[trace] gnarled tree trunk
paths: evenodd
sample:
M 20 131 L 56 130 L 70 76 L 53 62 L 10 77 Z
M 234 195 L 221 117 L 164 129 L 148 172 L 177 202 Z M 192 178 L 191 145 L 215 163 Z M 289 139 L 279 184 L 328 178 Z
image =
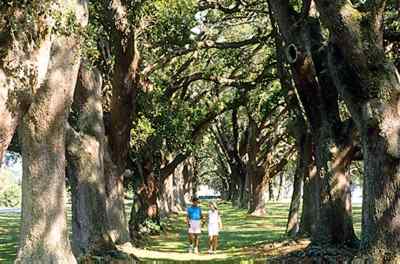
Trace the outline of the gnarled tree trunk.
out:
M 355 151 L 355 147 L 350 144 L 338 148 L 334 156 L 332 166 L 332 178 L 329 179 L 329 190 L 326 199 L 322 205 L 321 210 L 321 226 L 320 231 L 317 235 L 317 239 L 320 241 L 326 241 L 335 244 L 344 244 L 348 246 L 358 248 L 357 238 L 355 234 L 353 226 L 352 213 L 351 192 L 350 185 L 351 181 L 349 171 L 349 167 L 352 161 Z
M 104 165 L 103 159 L 104 155 L 105 134 L 104 130 L 102 104 L 102 83 L 100 73 L 95 69 L 89 70 L 86 65 L 81 65 L 78 84 L 75 90 L 73 108 L 78 118 L 76 128 L 78 132 L 70 126 L 67 132 L 67 158 L 68 166 L 67 170 L 72 191 L 72 231 L 73 249 L 74 253 L 77 257 L 81 255 L 98 255 L 115 248 L 108 232 L 107 215 L 106 216 Z
M 111 157 L 109 146 L 107 140 L 106 141 L 104 151 L 104 171 L 105 179 L 106 201 L 107 220 L 108 224 L 109 232 L 113 241 L 118 244 L 122 244 L 129 241 L 129 235 L 127 222 L 126 218 L 125 207 L 125 195 L 123 183 L 124 174 L 118 174 L 118 170 Z
M 70 247 L 68 236 L 65 205 L 66 205 L 65 178 L 65 127 L 73 95 L 79 68 L 79 42 L 73 34 L 69 37 L 57 37 L 52 44 L 49 68 L 46 79 L 37 92 L 28 112 L 24 116 L 21 128 L 23 167 L 22 194 L 22 218 L 20 247 L 16 263 L 76 263 Z M 69 4 L 77 5 L 73 8 L 82 8 L 81 4 L 73 1 Z
M 341 93 L 361 135 L 362 151 L 364 159 L 364 174 L 362 230 L 362 250 L 373 256 L 375 263 L 400 263 L 400 254 L 398 250 L 400 246 L 400 155 L 399 151 L 400 117 L 399 111 L 400 83 L 399 73 L 395 67 L 385 56 L 385 50 L 383 44 L 383 17 L 386 1 L 369 1 L 364 12 L 358 10 L 348 1 L 338 1 L 316 0 L 317 6 L 323 21 L 331 32 L 331 46 L 329 58 L 330 71 L 337 87 Z
M 270 1 L 283 36 L 286 42 L 287 58 L 292 65 L 292 70 L 297 90 L 311 129 L 313 144 L 313 155 L 315 159 L 316 171 L 312 171 L 309 179 L 305 178 L 304 195 L 304 206 L 313 204 L 314 218 L 317 222 L 311 225 L 318 229 L 311 228 L 313 243 L 325 243 L 340 244 L 349 243 L 346 237 L 342 242 L 335 239 L 320 239 L 335 237 L 337 224 L 332 221 L 326 221 L 326 217 L 321 218 L 321 213 L 331 210 L 330 214 L 334 213 L 334 208 L 328 200 L 329 194 L 336 191 L 330 183 L 338 181 L 339 174 L 331 170 L 330 165 L 335 163 L 332 151 L 333 147 L 340 148 L 341 137 L 346 136 L 336 132 L 342 128 L 343 123 L 340 119 L 338 104 L 338 98 L 336 88 L 328 72 L 326 60 L 326 49 L 323 45 L 320 23 L 316 15 L 316 11 L 311 1 L 304 9 L 302 14 L 293 15 L 294 11 L 290 5 L 289 1 Z M 336 216 L 344 219 L 337 219 L 337 222 L 347 222 L 345 214 Z M 341 200 L 335 200 L 343 203 L 340 207 L 345 208 L 349 201 Z M 351 229 L 345 232 L 350 233 L 353 228 L 351 223 L 345 227 Z M 345 185 L 339 185 L 343 189 L 338 192 L 346 192 Z M 297 25 L 292 28 L 291 23 Z M 311 226 L 307 223 L 307 227 Z
M 252 200 L 249 212 L 252 216 L 265 216 L 266 212 L 266 200 L 267 200 L 266 196 L 268 184 L 268 175 L 265 169 L 258 165 L 252 177 L 252 185 L 251 198 Z
M 0 167 L 2 166 L 2 162 L 6 151 L 12 140 L 18 125 L 29 106 L 33 96 L 32 91 L 37 91 L 44 79 L 47 72 L 52 42 L 51 38 L 48 34 L 36 44 L 37 46 L 31 51 L 19 50 L 14 47 L 8 46 L 0 46 L 0 49 L 9 50 L 9 52 L 1 52 L 8 55 L 4 58 L 0 58 L 0 87 Z M 11 61 L 16 61 L 23 65 L 28 69 L 23 70 L 35 72 L 29 77 L 29 82 L 19 80 L 7 71 L 11 69 L 6 69 L 9 65 Z M 18 37 L 12 41 L 19 42 Z M 8 44 L 12 45 L 11 37 Z M 17 34 L 25 34 L 18 31 Z M 28 68 L 32 66 L 33 69 Z
M 139 83 L 139 71 L 140 58 L 138 50 L 135 29 L 128 20 L 128 6 L 126 2 L 114 0 L 110 4 L 109 15 L 114 18 L 113 25 L 112 35 L 115 52 L 115 60 L 112 79 L 111 120 L 111 125 L 106 132 L 108 137 L 107 146 L 105 150 L 106 197 L 106 201 L 109 225 L 116 243 L 123 243 L 129 241 L 129 236 L 127 220 L 124 205 L 125 192 L 123 183 L 126 172 L 126 166 L 128 157 L 130 140 L 130 134 L 136 113 L 136 99 Z
M 306 129 L 307 129 L 303 119 L 301 117 L 301 123 L 299 127 L 295 130 L 296 136 L 296 145 L 298 154 L 297 159 L 296 171 L 295 171 L 293 187 L 293 192 L 290 205 L 288 218 L 287 227 L 286 231 L 289 236 L 296 236 L 300 229 L 300 205 L 304 179 L 309 178 L 310 171 L 310 167 L 312 157 L 311 146 L 311 136 Z M 307 200 L 307 194 L 305 194 L 306 189 L 303 193 L 303 220 L 304 222 L 302 228 L 304 233 L 311 234 L 311 226 L 308 215 L 310 215 L 308 211 L 307 205 L 308 205 L 304 199 Z

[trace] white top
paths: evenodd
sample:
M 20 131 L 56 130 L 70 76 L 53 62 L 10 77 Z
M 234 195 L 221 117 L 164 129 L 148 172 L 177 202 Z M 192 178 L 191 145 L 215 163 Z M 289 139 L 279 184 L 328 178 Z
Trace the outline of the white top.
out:
M 220 221 L 220 217 L 218 211 L 216 210 L 214 211 L 210 210 L 208 216 L 209 219 L 208 220 L 209 224 L 214 224 L 218 225 L 219 221 Z

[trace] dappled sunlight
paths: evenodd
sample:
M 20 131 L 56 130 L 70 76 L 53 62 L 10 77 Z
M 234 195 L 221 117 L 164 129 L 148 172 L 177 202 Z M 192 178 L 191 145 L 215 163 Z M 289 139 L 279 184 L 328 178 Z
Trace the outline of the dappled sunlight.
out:
M 147 246 L 142 249 L 135 248 L 130 244 L 123 245 L 120 249 L 128 253 L 133 253 L 146 263 L 162 264 L 177 263 L 234 263 L 253 264 L 264 263 L 268 257 L 286 255 L 292 252 L 302 250 L 308 245 L 309 241 L 305 239 L 296 241 L 287 240 L 285 232 L 289 203 L 272 203 L 267 204 L 267 217 L 257 217 L 249 216 L 246 210 L 234 208 L 228 203 L 219 204 L 224 227 L 220 235 L 218 254 L 207 255 L 207 230 L 205 225 L 202 231 L 199 255 L 186 253 L 188 248 L 186 228 L 184 221 L 185 214 L 173 215 L 169 218 L 162 219 L 165 230 L 161 235 L 151 237 Z M 18 242 L 20 218 L 20 213 L 5 213 L 0 215 L 0 263 L 12 263 L 15 258 Z M 360 204 L 354 204 L 353 208 L 354 228 L 359 237 L 361 230 L 361 208 Z M 68 217 L 70 221 L 70 209 Z
M 0 263 L 13 263 L 17 250 L 19 237 L 19 233 L 20 213 L 8 213 L 6 214 L 0 214 Z
M 214 255 L 207 255 L 207 233 L 206 226 L 203 227 L 200 246 L 200 255 L 186 254 L 188 245 L 187 238 L 186 227 L 184 223 L 184 213 L 162 220 L 165 226 L 166 232 L 158 236 L 153 236 L 150 243 L 145 250 L 139 250 L 137 254 L 140 258 L 149 259 L 177 260 L 182 261 L 194 260 L 199 261 L 212 261 L 217 263 L 227 261 L 226 263 L 254 263 L 264 263 L 267 256 L 279 254 L 280 250 L 285 253 L 305 247 L 308 242 L 289 244 L 280 243 L 276 242 L 286 240 L 285 231 L 289 203 L 269 203 L 267 209 L 267 215 L 264 217 L 256 217 L 247 215 L 247 210 L 234 208 L 228 202 L 222 202 L 219 206 L 224 227 L 220 234 L 219 245 L 219 251 Z M 155 263 L 165 263 L 156 261 Z M 204 204 L 202 207 L 207 208 Z M 154 254 L 156 250 L 158 253 Z

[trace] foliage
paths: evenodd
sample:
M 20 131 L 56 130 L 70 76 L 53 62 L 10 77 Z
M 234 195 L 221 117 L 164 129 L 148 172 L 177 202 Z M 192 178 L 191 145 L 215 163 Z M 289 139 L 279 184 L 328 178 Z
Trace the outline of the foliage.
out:
M 0 207 L 17 207 L 20 205 L 21 201 L 21 188 L 20 184 L 17 183 L 11 171 L 3 168 L 4 169 L 0 169 Z
M 155 222 L 150 219 L 146 219 L 143 224 L 141 224 L 139 228 L 139 232 L 142 236 L 159 234 L 160 233 L 162 228 L 159 224 Z

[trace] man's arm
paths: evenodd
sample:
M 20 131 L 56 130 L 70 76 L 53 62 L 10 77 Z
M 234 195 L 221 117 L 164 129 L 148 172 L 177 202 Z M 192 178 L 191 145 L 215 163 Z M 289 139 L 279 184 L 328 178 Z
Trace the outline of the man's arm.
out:
M 201 225 L 203 226 L 205 223 L 205 218 L 202 212 L 201 207 L 200 209 L 200 215 Z

